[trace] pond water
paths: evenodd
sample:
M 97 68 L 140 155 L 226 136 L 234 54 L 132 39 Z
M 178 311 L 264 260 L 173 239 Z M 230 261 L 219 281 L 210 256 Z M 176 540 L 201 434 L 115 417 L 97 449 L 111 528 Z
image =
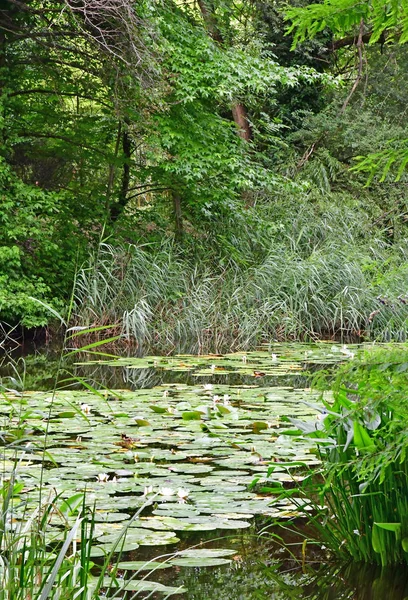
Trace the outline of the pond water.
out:
M 408 577 L 403 573 L 388 573 L 330 565 L 324 551 L 312 547 L 302 554 L 301 540 L 270 523 L 275 519 L 284 524 L 297 512 L 296 500 L 280 500 L 262 491 L 262 486 L 289 486 L 302 479 L 304 469 L 319 463 L 312 440 L 286 435 L 292 419 L 315 420 L 320 414 L 319 394 L 309 388 L 315 370 L 333 368 L 352 357 L 351 350 L 332 343 L 313 344 L 284 344 L 261 348 L 257 352 L 207 356 L 125 357 L 92 360 L 92 356 L 66 361 L 59 372 L 52 356 L 40 355 L 25 358 L 25 376 L 20 378 L 23 363 L 2 365 L 2 382 L 8 389 L 0 405 L 3 426 L 3 477 L 17 468 L 17 480 L 23 483 L 24 512 L 35 506 L 51 490 L 62 499 L 86 497 L 86 503 L 97 511 L 92 554 L 97 564 L 109 551 L 121 549 L 120 573 L 139 597 L 246 600 L 261 598 L 400 600 L 408 597 Z M 61 524 L 56 517 L 45 532 L 50 545 L 61 539 Z M 127 538 L 115 548 L 115 542 L 125 526 Z M 17 506 L 15 518 L 22 517 Z M 57 392 L 51 392 L 57 380 Z

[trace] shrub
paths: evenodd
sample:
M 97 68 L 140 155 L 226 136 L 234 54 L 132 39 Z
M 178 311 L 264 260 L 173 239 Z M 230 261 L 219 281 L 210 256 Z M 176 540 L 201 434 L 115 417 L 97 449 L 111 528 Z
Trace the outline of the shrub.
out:
M 299 490 L 302 496 L 312 502 L 314 512 L 311 521 L 319 537 L 334 554 L 344 558 L 351 557 L 355 560 L 385 566 L 408 562 L 408 430 L 407 426 L 408 408 L 406 393 L 408 386 L 408 346 L 403 346 L 392 349 L 370 349 L 361 360 L 353 361 L 341 369 L 333 386 L 334 402 L 325 401 L 326 416 L 313 427 L 299 424 L 306 434 L 317 439 L 322 461 L 322 466 L 319 473 L 310 473 Z

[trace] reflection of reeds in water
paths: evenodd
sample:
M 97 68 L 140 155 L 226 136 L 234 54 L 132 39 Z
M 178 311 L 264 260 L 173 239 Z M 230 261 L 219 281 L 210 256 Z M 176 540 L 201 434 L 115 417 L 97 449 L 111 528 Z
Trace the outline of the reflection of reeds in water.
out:
M 394 257 L 395 266 L 392 277 L 367 270 L 367 260 L 385 261 L 386 250 L 377 248 L 375 257 L 363 252 L 359 254 L 353 245 L 327 242 L 306 252 L 296 246 L 296 239 L 264 250 L 263 258 L 240 264 L 232 261 L 221 268 L 211 257 L 197 265 L 179 256 L 170 246 L 148 251 L 134 246 L 117 248 L 103 244 L 88 268 L 82 269 L 77 279 L 74 323 L 79 326 L 111 326 L 107 331 L 101 330 L 99 336 L 120 335 L 120 346 L 128 344 L 139 353 L 148 351 L 157 353 L 178 352 L 200 353 L 253 348 L 263 341 L 304 339 L 360 337 L 400 341 L 406 339 L 408 306 L 404 301 L 407 277 L 403 250 L 400 257 Z

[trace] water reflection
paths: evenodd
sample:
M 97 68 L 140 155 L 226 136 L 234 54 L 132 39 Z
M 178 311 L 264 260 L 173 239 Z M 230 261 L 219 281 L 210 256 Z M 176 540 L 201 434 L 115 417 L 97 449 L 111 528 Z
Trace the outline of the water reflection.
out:
M 313 569 L 309 566 L 305 574 L 299 567 L 276 563 L 267 565 L 259 561 L 252 560 L 234 568 L 222 569 L 188 569 L 178 577 L 177 583 L 182 584 L 190 591 L 183 597 L 187 600 L 257 600 L 264 599 L 289 600 L 408 600 L 408 573 L 404 567 L 392 570 L 384 570 L 357 565 L 336 566 L 321 564 Z
M 260 384 L 264 387 L 287 386 L 301 389 L 309 386 L 312 373 L 317 368 L 313 365 L 304 365 L 308 371 L 290 373 L 284 376 L 266 376 L 259 379 L 254 379 L 253 375 L 248 375 L 233 373 L 214 374 L 197 379 L 191 371 L 175 371 L 152 367 L 145 368 L 117 367 L 101 364 L 85 364 L 85 358 L 82 364 L 78 356 L 67 358 L 60 362 L 59 354 L 54 352 L 29 354 L 24 357 L 12 357 L 8 354 L 0 357 L 0 380 L 12 378 L 12 388 L 24 390 L 43 391 L 52 390 L 57 381 L 57 388 L 83 389 L 89 385 L 97 389 L 106 389 L 110 390 L 127 389 L 132 391 L 142 389 L 149 389 L 157 386 L 169 384 L 181 384 L 192 386 L 209 383 L 214 385 L 241 386 L 249 386 Z M 317 365 L 321 369 L 323 365 Z

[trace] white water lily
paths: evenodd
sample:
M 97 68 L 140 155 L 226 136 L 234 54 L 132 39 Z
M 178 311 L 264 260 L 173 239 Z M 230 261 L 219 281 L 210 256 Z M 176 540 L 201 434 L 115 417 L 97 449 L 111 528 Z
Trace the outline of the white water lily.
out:
M 108 482 L 109 478 L 109 475 L 106 473 L 99 473 L 97 476 L 97 481 L 101 483 Z
M 164 398 L 168 397 L 169 393 L 169 392 L 168 390 L 164 390 L 163 392 L 163 396 Z
M 189 490 L 184 489 L 182 488 L 178 488 L 177 493 L 178 498 L 179 496 L 180 502 L 184 503 L 188 497 L 189 495 Z
M 171 488 L 167 487 L 164 487 L 159 490 L 160 495 L 164 496 L 165 497 L 170 497 L 174 496 L 175 492 L 176 491 Z
M 82 412 L 86 415 L 90 415 L 91 413 L 91 406 L 85 403 L 82 403 L 80 406 Z
M 212 409 L 215 410 L 217 409 L 217 404 L 220 403 L 221 399 L 221 397 L 217 395 L 214 395 L 212 401 Z
M 144 489 L 143 496 L 146 496 L 152 493 L 153 493 L 153 486 L 145 486 Z
M 210 370 L 213 371 L 215 371 L 216 367 L 216 366 L 215 364 L 211 364 L 210 366 Z
M 347 346 L 344 344 L 341 349 L 341 353 L 347 356 L 351 359 L 352 359 L 355 357 L 355 353 L 349 350 Z
M 272 352 L 271 357 L 273 362 L 277 362 L 278 361 L 278 357 L 277 354 L 273 353 Z
M 230 404 L 230 398 L 231 398 L 228 394 L 224 394 L 223 398 L 223 402 L 224 406 L 229 406 Z
M 242 357 L 242 361 L 245 365 L 247 362 L 247 355 L 243 355 Z
M 213 389 L 213 385 L 211 384 L 204 384 L 203 387 L 204 390 L 209 391 Z

